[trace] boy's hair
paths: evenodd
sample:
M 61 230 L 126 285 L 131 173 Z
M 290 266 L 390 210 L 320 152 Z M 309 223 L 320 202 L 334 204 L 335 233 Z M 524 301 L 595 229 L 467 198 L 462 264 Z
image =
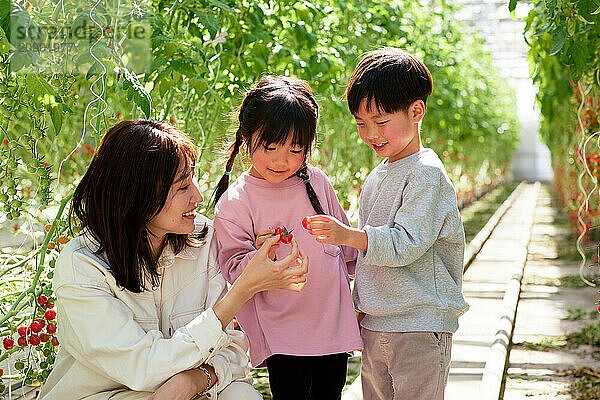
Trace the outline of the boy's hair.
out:
M 380 49 L 368 52 L 361 59 L 351 75 L 345 92 L 350 112 L 355 115 L 358 111 L 361 103 L 365 98 L 367 110 L 370 111 L 373 101 L 378 111 L 389 113 L 399 111 L 406 111 L 414 101 L 421 100 L 425 103 L 432 90 L 433 86 L 431 74 L 423 62 L 414 56 L 400 49 L 391 47 L 385 47 Z
M 316 134 L 316 129 L 318 118 L 318 105 L 307 82 L 297 78 L 282 76 L 265 76 L 252 88 L 248 91 L 240 107 L 238 117 L 239 125 L 236 131 L 234 143 L 230 146 L 228 159 L 224 173 L 215 190 L 211 206 L 214 207 L 223 193 L 227 190 L 230 174 L 236 157 L 243 145 L 250 155 L 261 146 L 267 146 L 271 144 L 284 144 L 292 134 L 292 144 L 304 148 L 305 161 L 302 166 L 296 173 L 305 183 L 309 199 L 316 213 L 325 214 L 310 181 L 307 170 L 306 159 L 310 153 Z
M 177 128 L 159 121 L 138 119 L 139 120 L 122 121 L 108 129 L 101 141 L 94 157 L 74 193 L 69 218 L 71 228 L 78 219 L 78 226 L 99 243 L 98 254 L 105 252 L 114 277 L 118 285 L 136 294 L 148 288 L 147 284 L 159 286 L 158 258 L 153 255 L 149 239 L 152 234 L 146 226 L 164 207 L 178 170 L 192 174 L 197 160 L 197 149 L 192 140 Z M 176 255 L 187 245 L 200 246 L 208 231 L 206 225 L 202 230 L 191 235 L 170 233 L 166 234 L 160 250 L 167 245 L 171 245 Z

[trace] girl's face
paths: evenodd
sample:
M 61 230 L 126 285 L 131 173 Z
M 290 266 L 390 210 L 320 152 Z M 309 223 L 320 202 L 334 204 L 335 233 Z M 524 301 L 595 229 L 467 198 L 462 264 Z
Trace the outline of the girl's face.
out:
M 171 186 L 166 202 L 160 211 L 146 226 L 155 236 L 150 235 L 153 249 L 157 249 L 164 237 L 167 233 L 180 234 L 191 234 L 194 230 L 197 205 L 203 201 L 203 197 L 200 192 L 195 178 L 194 167 L 185 170 L 181 166 Z
M 252 166 L 248 174 L 258 178 L 264 179 L 271 183 L 279 183 L 294 175 L 298 169 L 302 166 L 305 158 L 305 150 L 302 146 L 296 145 L 292 145 L 292 135 L 289 135 L 288 139 L 283 145 L 273 143 L 266 146 L 259 146 L 251 155 Z M 258 135 L 254 134 L 254 141 Z

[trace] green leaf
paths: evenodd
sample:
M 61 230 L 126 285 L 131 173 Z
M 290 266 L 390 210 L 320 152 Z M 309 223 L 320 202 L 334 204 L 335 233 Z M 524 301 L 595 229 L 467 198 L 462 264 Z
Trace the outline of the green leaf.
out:
M 147 119 L 150 117 L 151 105 L 151 97 L 150 95 L 141 84 L 135 75 L 134 75 L 127 69 L 123 67 L 123 88 L 127 93 L 128 99 L 132 99 L 135 104 L 139 106 L 144 113 Z
M 11 1 L 7 0 L 0 0 L 0 29 L 2 29 L 5 33 L 5 35 L 9 33 L 10 27 Z
M 60 131 L 62 127 L 63 119 L 63 104 L 57 103 L 57 104 L 49 109 L 50 116 L 52 121 L 55 133 L 55 134 L 59 134 Z
M 170 66 L 171 64 L 172 69 L 178 72 L 191 78 L 196 76 L 197 75 L 193 65 L 192 64 L 189 59 L 187 60 L 186 60 L 175 59 L 170 61 Z
M 210 0 L 209 2 L 217 7 L 227 11 L 231 13 L 235 13 L 235 10 L 222 2 L 214 0 Z
M 199 78 L 201 79 L 194 78 L 190 80 L 189 84 L 193 87 L 197 94 L 201 96 L 208 88 L 208 85 L 205 79 Z
M 190 23 L 188 30 L 191 35 L 197 37 L 197 38 L 201 38 L 203 37 L 202 33 L 197 24 L 193 23 Z
M 38 107 L 48 108 L 51 104 L 56 103 L 56 101 L 53 88 L 43 79 L 40 78 L 38 74 L 33 73 L 29 73 L 26 77 L 26 87 L 27 93 L 31 95 L 35 105 Z
M 600 5 L 595 11 L 591 12 L 591 16 L 592 15 L 600 14 Z
M 38 74 L 28 73 L 25 80 L 27 93 L 31 95 L 34 103 L 38 107 L 43 107 L 50 116 L 55 133 L 58 134 L 61 130 L 63 118 L 63 106 L 62 102 L 57 101 L 57 97 L 54 93 L 53 87 L 46 82 L 47 81 L 38 75 Z
M 553 20 L 549 20 L 540 30 L 535 33 L 534 32 L 534 36 L 540 36 L 545 33 L 552 27 L 554 26 L 554 22 Z
M 146 76 L 148 77 L 150 75 L 159 68 L 167 63 L 167 59 L 162 53 L 158 53 L 160 54 L 154 56 L 148 68 Z
M 508 7 L 511 12 L 515 10 L 516 6 L 518 0 L 511 0 L 509 1 L 509 5 Z
M 567 33 L 565 29 L 563 27 L 559 27 L 552 32 L 552 46 L 550 55 L 554 55 L 558 53 L 560 51 L 564 44 L 566 37 Z
M 98 73 L 101 69 L 98 63 L 99 62 L 94 62 L 90 68 L 88 70 L 86 74 L 86 79 L 89 80 L 93 75 Z
M 11 46 L 9 42 L 6 37 L 4 29 L 0 29 L 0 55 L 4 55 L 8 54 L 11 48 Z
M 209 32 L 212 37 L 216 36 L 219 29 L 220 23 L 218 19 L 211 15 L 209 15 L 199 10 L 195 9 L 190 9 L 198 18 L 198 22 L 206 28 Z

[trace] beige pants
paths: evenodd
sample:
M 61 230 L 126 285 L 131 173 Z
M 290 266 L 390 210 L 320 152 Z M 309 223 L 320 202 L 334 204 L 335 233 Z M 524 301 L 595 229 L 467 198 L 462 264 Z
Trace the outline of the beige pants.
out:
M 364 400 L 443 400 L 449 369 L 452 338 L 452 334 L 445 332 L 438 333 L 430 332 L 376 332 L 361 327 L 361 334 L 364 346 L 362 357 L 361 375 Z
M 232 382 L 217 395 L 217 399 L 210 399 L 213 400 L 262 400 L 262 396 L 250 384 L 243 382 Z M 153 394 L 150 392 L 140 392 L 120 390 L 112 392 L 106 397 L 102 397 L 103 399 L 118 400 L 146 400 Z M 207 399 L 207 397 L 202 397 L 201 399 Z

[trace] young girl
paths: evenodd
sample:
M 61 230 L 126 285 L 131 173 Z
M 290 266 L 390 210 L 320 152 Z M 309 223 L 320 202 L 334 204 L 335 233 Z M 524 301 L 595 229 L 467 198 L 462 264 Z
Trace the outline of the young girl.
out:
M 318 114 L 318 106 L 307 83 L 296 78 L 266 76 L 248 92 L 239 110 L 239 123 L 224 174 L 215 192 L 215 228 L 220 246 L 219 257 L 222 274 L 230 283 L 235 281 L 262 243 L 282 228 L 292 233 L 298 244 L 309 257 L 309 272 L 303 291 L 291 294 L 281 290 L 257 293 L 240 310 L 236 317 L 250 340 L 250 356 L 252 367 L 267 365 L 273 400 L 339 399 L 345 382 L 348 352 L 363 348 L 350 293 L 348 273 L 353 273 L 357 254 L 355 249 L 316 242 L 302 226 L 303 217 L 318 214 L 327 214 L 347 223 L 347 218 L 326 175 L 316 167 L 307 167 L 306 161 L 315 137 Z M 250 156 L 252 166 L 227 189 L 229 176 L 236 156 L 243 145 Z M 284 239 L 277 249 L 271 249 L 270 258 L 279 260 L 288 249 Z

